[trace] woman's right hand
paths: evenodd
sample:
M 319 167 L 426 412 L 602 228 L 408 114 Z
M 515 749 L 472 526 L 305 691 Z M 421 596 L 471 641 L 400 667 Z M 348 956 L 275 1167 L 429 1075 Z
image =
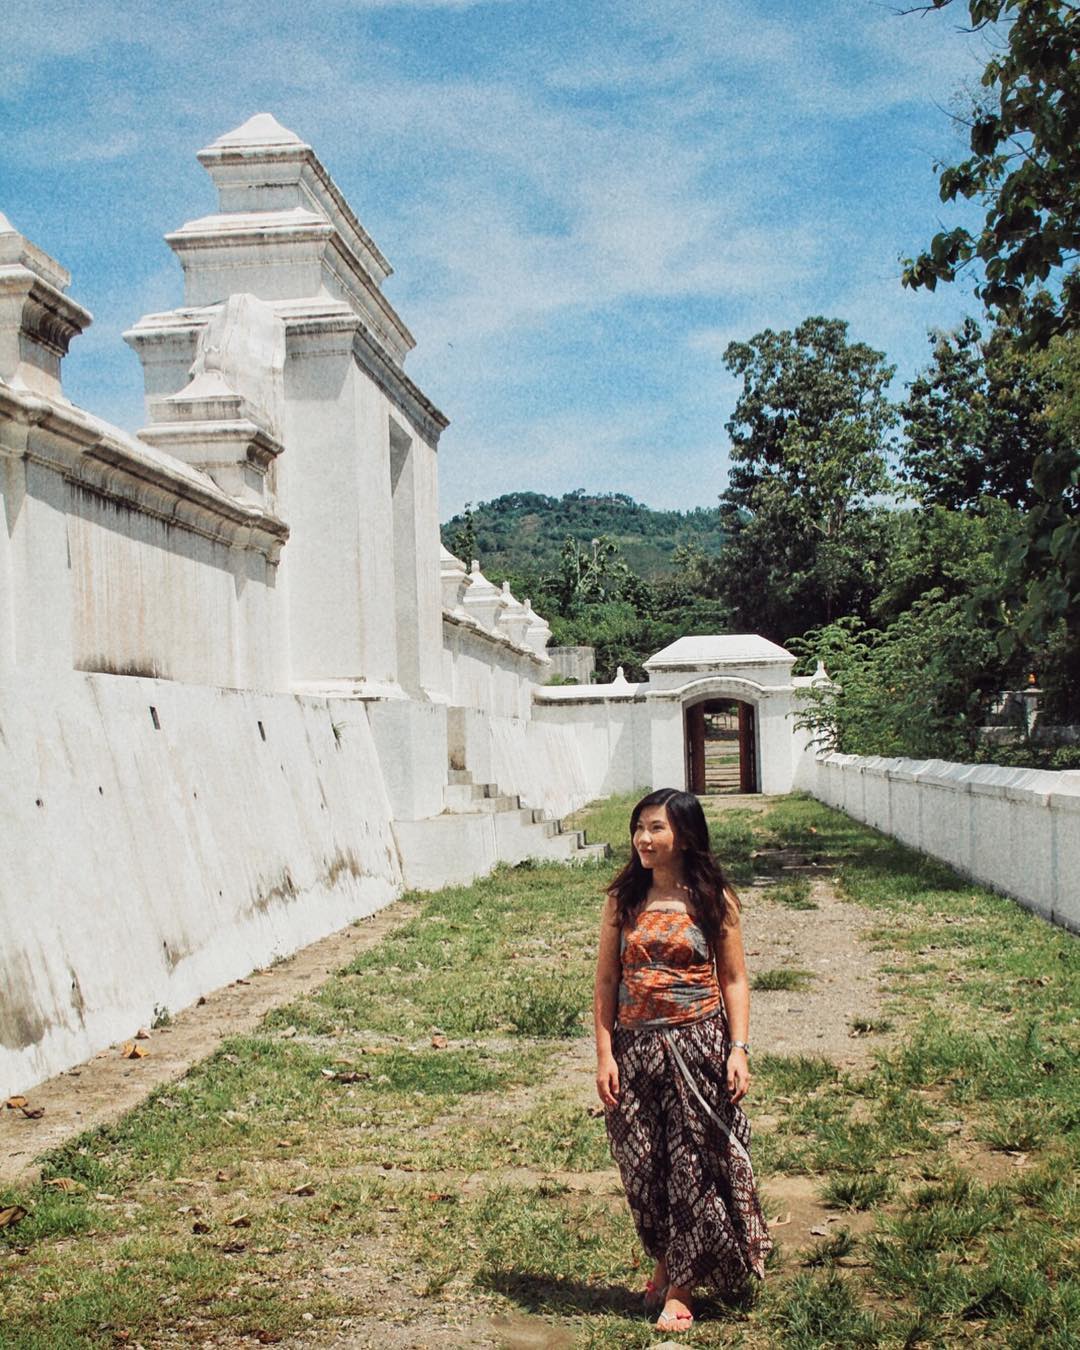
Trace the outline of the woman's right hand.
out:
M 613 1056 L 609 1055 L 599 1059 L 596 1076 L 596 1085 L 599 1098 L 605 1107 L 609 1108 L 617 1106 L 619 1093 L 619 1072 L 617 1064 Z

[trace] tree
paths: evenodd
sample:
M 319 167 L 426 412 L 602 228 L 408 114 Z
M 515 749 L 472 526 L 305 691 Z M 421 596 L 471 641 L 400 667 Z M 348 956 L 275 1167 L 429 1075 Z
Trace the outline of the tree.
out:
M 977 321 L 967 318 L 956 332 L 930 334 L 934 362 L 910 383 L 907 401 L 901 407 L 905 441 L 899 472 L 923 506 L 943 506 L 953 510 L 980 509 L 981 498 L 989 496 L 1023 508 L 1032 503 L 1032 470 L 1036 457 L 1047 448 L 1047 432 L 1040 419 L 1047 395 L 1046 383 L 1029 353 L 1021 349 L 1015 329 L 1000 322 L 985 340 Z
M 618 545 L 603 535 L 592 540 L 587 548 L 572 538 L 566 538 L 557 572 L 544 579 L 545 589 L 558 598 L 560 613 L 567 617 L 583 606 L 623 600 L 639 606 L 647 588 L 621 557 Z
M 999 51 L 987 62 L 970 116 L 970 157 L 955 166 L 936 165 L 942 201 L 977 200 L 987 208 L 982 227 L 976 235 L 961 227 L 936 234 L 925 252 L 907 261 L 902 279 L 907 286 L 934 289 L 939 281 L 952 281 L 960 269 L 977 260 L 983 273 L 976 290 L 988 309 L 1017 321 L 1027 342 L 1043 346 L 1053 334 L 1070 331 L 1080 318 L 1080 279 L 1075 266 L 1080 242 L 1080 6 L 1060 0 L 966 0 L 971 24 L 1001 38 Z M 944 9 L 953 0 L 932 0 L 921 9 Z
M 1049 685 L 1051 711 L 1065 720 L 1080 717 L 1080 333 L 1053 337 L 1046 350 L 1033 358 L 1048 393 L 1040 420 L 1047 433 L 1047 445 L 1033 465 L 1034 499 L 1020 529 L 1008 538 L 1006 555 L 1014 590 L 1020 592 L 1013 625 L 1003 633 L 1003 647 L 1010 651 L 1019 646 L 1042 647 L 1040 662 L 1045 682 Z
M 804 695 L 798 724 L 811 729 L 820 748 L 855 754 L 970 760 L 975 756 L 978 734 L 988 700 L 997 688 L 998 654 L 993 631 L 972 624 L 964 601 L 935 589 L 927 592 L 885 629 L 869 629 L 854 615 L 810 632 L 790 645 L 799 656 L 823 660 L 833 684 L 812 686 Z
M 465 563 L 466 567 L 470 566 L 471 562 L 478 554 L 476 525 L 472 502 L 467 502 L 460 518 L 461 523 L 450 535 L 449 551 Z
M 880 515 L 872 501 L 891 487 L 887 466 L 888 434 L 897 417 L 884 392 L 895 370 L 879 351 L 847 340 L 846 322 L 812 316 L 792 331 L 763 331 L 746 343 L 729 344 L 724 363 L 744 381 L 728 430 L 732 443 L 730 477 L 720 502 L 731 536 L 720 556 L 721 591 L 740 626 L 781 641 L 839 613 L 864 610 L 873 591 L 879 551 Z
M 915 605 L 927 593 L 934 590 L 944 599 L 959 599 L 969 603 L 971 625 L 986 627 L 993 633 L 1009 619 L 1002 606 L 1008 583 L 1002 543 L 1016 535 L 1023 514 L 1000 500 L 985 498 L 981 512 L 953 511 L 937 506 L 914 511 L 895 511 L 889 519 L 887 556 L 879 591 L 869 608 L 875 625 L 886 627 Z

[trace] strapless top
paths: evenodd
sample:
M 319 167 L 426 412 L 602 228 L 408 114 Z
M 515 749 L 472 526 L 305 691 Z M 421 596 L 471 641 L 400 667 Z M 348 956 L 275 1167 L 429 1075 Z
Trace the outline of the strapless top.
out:
M 616 1016 L 621 1027 L 644 1029 L 694 1022 L 715 1014 L 723 1007 L 715 969 L 704 933 L 691 916 L 683 912 L 654 910 L 642 912 L 630 927 L 623 930 L 620 939 L 621 975 Z

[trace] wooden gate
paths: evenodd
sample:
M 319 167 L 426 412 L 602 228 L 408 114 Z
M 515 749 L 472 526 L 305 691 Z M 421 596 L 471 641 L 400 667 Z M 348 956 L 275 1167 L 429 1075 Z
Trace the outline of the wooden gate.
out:
M 685 711 L 686 782 L 689 790 L 697 795 L 728 793 L 754 793 L 758 792 L 756 728 L 756 711 L 753 705 L 732 699 L 713 699 L 690 705 Z

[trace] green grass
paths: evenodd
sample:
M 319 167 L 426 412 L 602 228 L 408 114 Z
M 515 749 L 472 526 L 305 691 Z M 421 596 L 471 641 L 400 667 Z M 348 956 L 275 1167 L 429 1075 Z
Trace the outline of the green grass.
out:
M 531 1313 L 566 1329 L 578 1346 L 643 1347 L 656 1342 L 635 1297 L 648 1272 L 611 1169 L 603 1121 L 585 1107 L 586 1082 L 563 1077 L 587 1028 L 595 933 L 603 891 L 626 849 L 627 797 L 582 814 L 592 837 L 612 840 L 617 855 L 602 867 L 505 869 L 478 883 L 415 899 L 417 914 L 323 985 L 275 1012 L 115 1125 L 83 1136 L 46 1158 L 41 1184 L 0 1192 L 0 1203 L 25 1203 L 29 1216 L 0 1234 L 4 1350 L 131 1344 L 269 1343 L 306 1333 L 328 1341 L 370 1315 L 368 1296 L 321 1273 L 343 1265 L 383 1262 L 405 1320 L 427 1307 L 482 1320 L 499 1311 Z M 707 804 L 720 857 L 741 886 L 760 868 L 757 851 L 794 848 L 828 869 L 857 923 L 872 920 L 867 955 L 889 973 L 887 1016 L 852 1016 L 851 1027 L 873 1057 L 846 1071 L 823 1056 L 755 1054 L 750 1116 L 772 1120 L 754 1136 L 754 1164 L 771 1204 L 798 1173 L 804 1193 L 848 1216 L 819 1240 L 782 1227 L 766 1283 L 733 1300 L 703 1299 L 692 1344 L 809 1347 L 996 1344 L 1062 1350 L 1080 1340 L 1079 1041 L 1080 950 L 1074 938 L 809 799 L 791 797 L 761 814 Z M 755 989 L 806 990 L 812 974 L 789 967 L 754 972 Z M 766 894 L 793 910 L 812 905 L 808 881 L 781 877 Z M 62 1176 L 77 1184 L 66 1193 L 43 1183 Z
M 820 907 L 811 898 L 811 883 L 807 877 L 798 877 L 779 882 L 769 889 L 768 894 L 769 899 L 790 909 L 799 911 L 816 910 Z
M 751 989 L 763 992 L 772 991 L 798 991 L 807 988 L 814 978 L 813 973 L 803 970 L 786 967 L 782 967 L 759 972 L 751 978 Z

